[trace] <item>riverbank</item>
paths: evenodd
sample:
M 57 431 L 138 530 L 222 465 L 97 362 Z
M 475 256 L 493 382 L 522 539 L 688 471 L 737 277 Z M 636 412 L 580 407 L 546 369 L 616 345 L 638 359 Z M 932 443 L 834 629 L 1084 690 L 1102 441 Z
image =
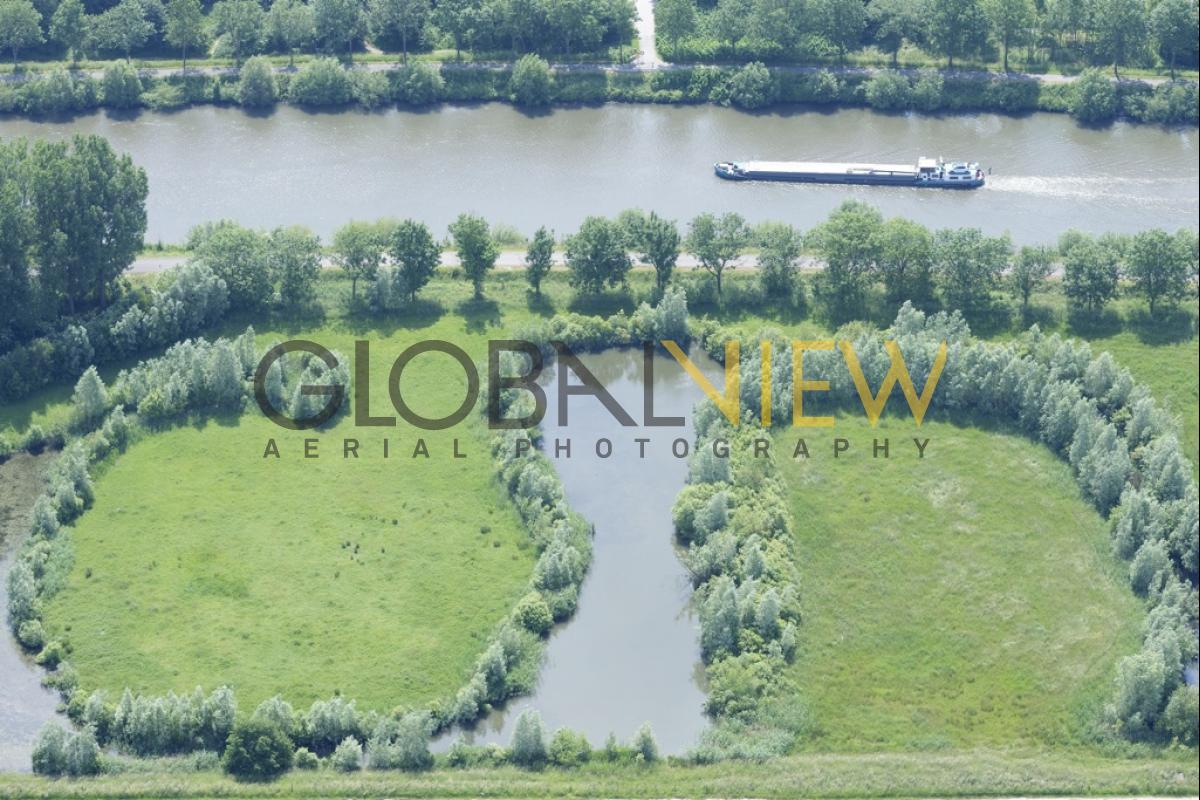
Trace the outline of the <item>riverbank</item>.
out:
M 1158 758 L 1106 758 L 1080 753 L 1046 753 L 1031 751 L 973 750 L 968 752 L 836 754 L 802 754 L 758 762 L 726 762 L 710 765 L 661 764 L 650 766 L 596 762 L 569 771 L 552 768 L 537 772 L 511 768 L 438 768 L 424 773 L 368 772 L 345 776 L 331 771 L 293 772 L 270 784 L 240 783 L 212 769 L 195 771 L 192 758 L 145 763 L 142 771 L 71 781 L 0 774 L 0 794 L 13 800 L 58 797 L 153 798 L 268 797 L 286 798 L 347 796 L 362 797 L 614 797 L 647 798 L 682 796 L 789 798 L 1071 796 L 1137 797 L 1195 796 L 1200 776 L 1193 750 L 1167 754 Z
M 1094 71 L 1080 75 L 997 73 L 976 70 L 882 69 L 869 67 L 688 65 L 639 62 L 631 65 L 561 64 L 553 67 L 553 82 L 544 106 L 572 106 L 610 102 L 685 105 L 710 103 L 754 111 L 808 106 L 826 108 L 871 108 L 888 112 L 912 111 L 924 114 L 990 112 L 1021 114 L 1037 111 L 1068 113 L 1092 125 L 1118 118 L 1165 125 L 1197 124 L 1197 84 L 1193 81 L 1168 81 L 1160 78 L 1115 81 Z M 491 62 L 464 63 L 418 62 L 408 66 L 378 61 L 332 69 L 327 60 L 310 62 L 298 68 L 275 66 L 274 101 L 313 109 L 388 108 L 427 109 L 446 102 L 514 102 L 510 64 Z M 228 66 L 191 68 L 186 73 L 169 68 L 137 69 L 119 63 L 100 70 L 25 72 L 0 76 L 0 114 L 59 119 L 104 108 L 129 113 L 138 109 L 171 110 L 198 105 L 237 105 L 240 97 L 240 69 Z M 294 93 L 295 78 L 324 64 L 345 86 L 317 97 Z M 105 87 L 119 83 L 123 88 L 118 96 Z M 255 101 L 255 114 L 264 111 L 261 98 Z M 122 73 L 119 81 L 107 75 Z

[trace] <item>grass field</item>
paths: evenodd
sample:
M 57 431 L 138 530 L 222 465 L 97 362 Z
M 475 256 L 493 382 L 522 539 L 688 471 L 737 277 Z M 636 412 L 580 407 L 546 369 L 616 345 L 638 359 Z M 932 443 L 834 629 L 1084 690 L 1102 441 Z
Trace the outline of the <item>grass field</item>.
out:
M 1068 467 L 1041 446 L 1017 435 L 928 421 L 918 430 L 908 416 L 885 418 L 874 432 L 862 415 L 840 416 L 834 430 L 806 433 L 811 459 L 780 458 L 791 496 L 804 615 L 797 660 L 792 670 L 802 703 L 813 716 L 815 733 L 805 747 L 833 751 L 914 750 L 1080 743 L 1086 733 L 1079 726 L 1110 692 L 1115 660 L 1138 649 L 1142 609 L 1109 551 L 1107 525 L 1079 496 Z M 777 435 L 777 452 L 792 454 L 798 433 L 790 430 Z M 834 460 L 829 443 L 834 435 L 850 440 L 850 450 Z M 872 457 L 873 440 L 890 439 L 890 459 Z M 912 436 L 930 439 L 924 459 L 918 459 Z
M 247 706 L 278 692 L 298 706 L 339 692 L 379 711 L 405 704 L 427 703 L 459 688 L 493 627 L 522 594 L 535 556 L 503 491 L 493 480 L 482 424 L 423 434 L 432 457 L 412 458 L 418 432 L 402 423 L 391 429 L 354 429 L 352 415 L 320 434 L 319 459 L 304 459 L 302 440 L 312 432 L 290 432 L 254 412 L 147 436 L 99 474 L 96 505 L 77 523 L 75 565 L 69 588 L 53 599 L 44 613 L 51 633 L 69 640 L 84 689 L 134 689 L 155 693 L 228 683 Z M 351 355 L 355 335 L 371 339 L 376 351 L 372 413 L 388 412 L 386 377 L 392 358 L 416 338 L 446 337 L 482 356 L 481 339 L 450 316 L 422 330 L 353 331 L 339 325 L 289 331 L 262 330 L 262 343 L 298 335 Z M 422 356 L 404 373 L 404 393 L 421 413 L 444 413 L 458 404 L 465 381 L 452 379 L 437 356 Z M 363 441 L 360 458 L 342 458 L 345 435 Z M 281 459 L 262 457 L 269 437 L 279 444 Z M 381 439 L 391 439 L 391 458 L 383 459 Z M 454 436 L 467 458 L 452 458 Z

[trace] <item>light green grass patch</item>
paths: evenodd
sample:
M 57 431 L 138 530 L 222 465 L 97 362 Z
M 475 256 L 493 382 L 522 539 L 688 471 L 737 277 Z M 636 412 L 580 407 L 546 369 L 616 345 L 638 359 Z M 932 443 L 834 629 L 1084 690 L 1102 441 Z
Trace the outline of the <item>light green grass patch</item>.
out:
M 933 749 L 1079 742 L 1085 736 L 1079 725 L 1110 691 L 1115 660 L 1137 648 L 1141 607 L 1109 549 L 1106 523 L 1081 499 L 1067 467 L 1043 447 L 1014 434 L 927 421 L 918 431 L 909 417 L 884 419 L 874 431 L 861 415 L 841 415 L 833 429 L 781 432 L 776 438 L 777 452 L 791 495 L 804 614 L 797 660 L 791 671 L 802 703 L 814 714 L 815 734 L 806 747 L 822 750 Z M 804 435 L 813 455 L 807 460 L 791 460 L 796 438 Z M 830 443 L 834 435 L 850 440 L 850 450 L 834 460 Z M 890 459 L 872 457 L 873 441 L 890 439 Z M 912 436 L 930 439 L 924 459 L 918 459 Z

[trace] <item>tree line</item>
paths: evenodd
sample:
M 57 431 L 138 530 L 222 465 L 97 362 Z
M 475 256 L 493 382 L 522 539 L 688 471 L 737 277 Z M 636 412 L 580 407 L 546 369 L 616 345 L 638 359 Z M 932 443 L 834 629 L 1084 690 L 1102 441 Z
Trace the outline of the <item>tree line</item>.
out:
M 1197 0 L 902 0 L 663 0 L 656 5 L 656 29 L 662 51 L 677 60 L 810 60 L 816 58 L 845 58 L 849 53 L 870 47 L 890 57 L 894 65 L 905 45 L 945 58 L 950 68 L 963 59 L 999 57 L 1008 72 L 1010 51 L 1025 46 L 1051 52 L 1056 60 L 1078 60 L 1112 66 L 1153 66 L 1160 63 L 1172 70 L 1197 65 Z
M 632 0 L 401 0 L 217 0 L 18 0 L 0 0 L 0 44 L 16 64 L 20 55 L 37 49 L 78 60 L 99 56 L 124 57 L 169 52 L 180 56 L 186 69 L 188 58 L 212 54 L 241 62 L 254 54 L 273 53 L 294 57 L 297 53 L 325 53 L 350 59 L 366 40 L 397 53 L 406 62 L 410 51 L 452 46 L 460 58 L 464 48 L 477 52 L 545 53 L 568 57 L 630 42 L 636 13 Z

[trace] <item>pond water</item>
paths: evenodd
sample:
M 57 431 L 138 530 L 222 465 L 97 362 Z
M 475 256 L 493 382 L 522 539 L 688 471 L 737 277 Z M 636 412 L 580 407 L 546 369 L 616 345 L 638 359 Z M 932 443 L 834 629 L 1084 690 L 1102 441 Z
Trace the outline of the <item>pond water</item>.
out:
M 0 771 L 29 771 L 33 740 L 43 724 L 54 716 L 58 702 L 58 694 L 41 686 L 41 679 L 44 673 L 22 650 L 8 629 L 6 612 L 7 604 L 7 579 L 28 519 L 28 509 L 11 507 L 6 496 L 0 496 L 0 557 L 0 620 L 4 623 L 0 628 Z M 24 454 L 19 454 L 0 466 L 0 484 L 17 483 L 16 470 L 41 470 L 48 457 L 38 459 Z
M 810 228 L 848 197 L 872 202 L 888 215 L 904 215 L 932 227 L 978 226 L 994 234 L 1008 230 L 1018 243 L 1051 242 L 1065 229 L 1128 232 L 1154 227 L 1195 227 L 1200 209 L 1198 131 L 1119 123 L 1105 129 L 1085 129 L 1064 115 L 1005 116 L 990 114 L 950 116 L 886 115 L 863 110 L 752 115 L 714 106 L 603 105 L 530 116 L 501 103 L 472 107 L 445 106 L 428 112 L 311 113 L 285 106 L 266 116 L 251 116 L 236 108 L 202 107 L 125 119 L 96 114 L 61 123 L 0 119 L 0 136 L 65 137 L 75 133 L 100 133 L 147 170 L 150 184 L 148 240 L 180 243 L 192 225 L 223 217 L 254 226 L 305 224 L 325 237 L 347 220 L 410 216 L 430 224 L 440 237 L 456 214 L 470 210 L 530 234 L 541 224 L 569 234 L 588 214 L 611 214 L 636 205 L 683 221 L 703 211 L 738 211 L 752 221 L 779 220 Z M 971 193 L 906 188 L 727 183 L 712 175 L 714 161 L 754 159 L 912 162 L 920 155 L 975 159 L 995 171 L 986 188 Z
M 641 351 L 615 350 L 580 358 L 640 426 L 623 429 L 595 397 L 570 396 L 566 427 L 558 425 L 558 364 L 547 387 L 547 413 L 543 424 L 544 450 L 552 457 L 557 444 L 571 443 L 570 457 L 552 458 L 572 507 L 595 526 L 594 561 L 583 584 L 576 614 L 552 633 L 534 694 L 514 700 L 467 731 L 450 731 L 435 746 L 443 751 L 460 734 L 467 742 L 509 744 L 517 716 L 528 707 L 538 710 L 549 732 L 563 726 L 585 733 L 593 746 L 600 747 L 610 733 L 627 742 L 644 722 L 650 722 L 661 751 L 673 755 L 690 749 L 705 726 L 698 621 L 690 607 L 691 583 L 675 549 L 671 510 L 675 496 L 686 483 L 687 461 L 672 454 L 676 438 L 692 442 L 691 410 L 703 393 L 670 356 L 659 356 L 654 360 L 654 414 L 685 417 L 686 426 L 643 428 L 643 357 Z M 720 386 L 719 367 L 698 352 L 691 357 Z M 607 459 L 596 456 L 597 441 L 610 439 L 613 453 Z M 642 458 L 636 439 L 646 439 Z

